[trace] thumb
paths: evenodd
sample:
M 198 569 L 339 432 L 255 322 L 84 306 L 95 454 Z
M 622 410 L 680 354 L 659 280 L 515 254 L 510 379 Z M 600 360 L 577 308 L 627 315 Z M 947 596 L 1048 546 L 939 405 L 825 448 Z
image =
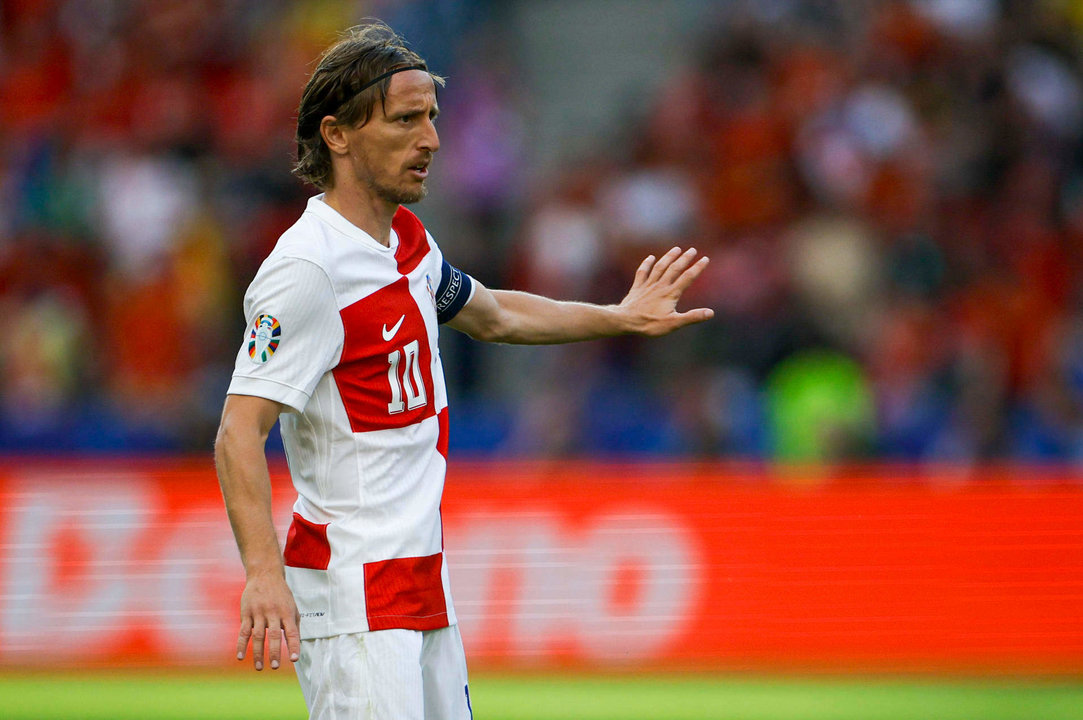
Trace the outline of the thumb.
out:
M 688 325 L 706 321 L 714 317 L 714 310 L 710 308 L 698 308 L 687 311 L 675 313 L 680 322 L 676 327 L 683 327 Z

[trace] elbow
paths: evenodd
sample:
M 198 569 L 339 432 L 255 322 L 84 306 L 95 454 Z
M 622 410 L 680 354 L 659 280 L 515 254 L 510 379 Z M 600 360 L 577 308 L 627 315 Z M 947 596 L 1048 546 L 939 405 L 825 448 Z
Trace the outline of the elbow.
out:
M 498 343 L 503 341 L 504 337 L 497 326 L 486 324 L 471 329 L 467 334 L 473 339 L 481 342 L 494 343 Z
M 506 313 L 495 313 L 480 321 L 472 324 L 464 329 L 467 335 L 478 341 L 490 343 L 512 342 L 514 337 L 513 327 Z
M 231 429 L 230 424 L 224 417 L 220 424 L 215 438 L 213 450 L 216 466 L 221 466 L 225 463 L 235 438 L 235 432 Z
M 222 419 L 215 437 L 214 446 L 214 454 L 216 465 L 220 465 L 236 454 L 244 446 L 250 444 L 262 445 L 266 440 L 266 434 L 261 435 L 252 428 L 246 426 L 227 413 Z

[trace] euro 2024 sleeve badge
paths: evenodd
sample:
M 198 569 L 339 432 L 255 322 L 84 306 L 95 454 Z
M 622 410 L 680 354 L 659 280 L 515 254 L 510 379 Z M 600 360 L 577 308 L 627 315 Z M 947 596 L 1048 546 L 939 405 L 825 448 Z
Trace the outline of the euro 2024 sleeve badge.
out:
M 273 316 L 265 314 L 257 317 L 249 334 L 248 351 L 251 361 L 256 364 L 266 363 L 273 355 L 278 348 L 281 338 L 281 327 L 279 321 Z

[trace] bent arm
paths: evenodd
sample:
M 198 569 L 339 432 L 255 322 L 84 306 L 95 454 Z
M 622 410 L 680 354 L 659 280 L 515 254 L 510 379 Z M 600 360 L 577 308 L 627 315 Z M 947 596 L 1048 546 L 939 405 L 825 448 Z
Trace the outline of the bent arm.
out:
M 589 303 L 558 301 L 524 292 L 487 289 L 478 282 L 473 298 L 447 325 L 478 340 L 518 344 L 552 344 L 574 342 L 631 333 L 653 336 L 664 335 L 686 325 L 713 318 L 713 311 L 707 308 L 699 308 L 685 312 L 676 312 L 676 305 L 684 291 L 706 269 L 707 257 L 695 261 L 695 248 L 682 253 L 679 248 L 674 248 L 659 259 L 649 256 L 642 262 L 636 273 L 632 288 L 620 304 L 603 306 Z
M 237 659 L 243 659 L 250 637 L 255 668 L 262 671 L 265 634 L 272 670 L 279 667 L 281 638 L 284 633 L 292 661 L 299 656 L 298 612 L 293 598 L 286 583 L 282 555 L 273 521 L 271 486 L 264 448 L 269 433 L 284 406 L 260 397 L 229 395 L 226 401 L 215 447 L 215 458 L 221 490 L 246 573 L 246 585 L 241 601 L 241 623 L 237 646 Z

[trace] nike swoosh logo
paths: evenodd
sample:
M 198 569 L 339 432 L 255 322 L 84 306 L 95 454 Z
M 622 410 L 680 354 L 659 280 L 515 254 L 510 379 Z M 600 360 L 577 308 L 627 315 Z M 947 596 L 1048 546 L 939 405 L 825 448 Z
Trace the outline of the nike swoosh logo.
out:
M 385 322 L 382 328 L 382 336 L 384 341 L 391 341 L 397 333 L 405 319 L 405 315 L 402 315 L 394 326 L 389 331 Z

